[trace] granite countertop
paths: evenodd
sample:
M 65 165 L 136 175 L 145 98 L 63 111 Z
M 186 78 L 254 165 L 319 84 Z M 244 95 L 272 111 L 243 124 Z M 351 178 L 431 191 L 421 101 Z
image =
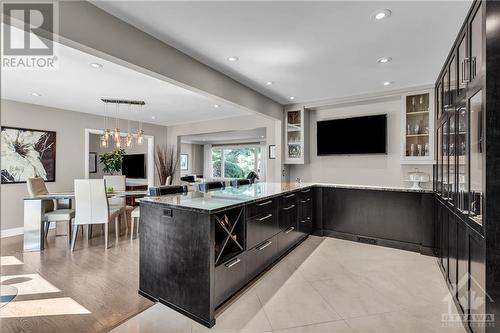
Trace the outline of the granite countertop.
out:
M 286 193 L 314 187 L 325 187 L 354 189 L 412 192 L 427 193 L 432 193 L 432 190 L 417 190 L 408 188 L 376 186 L 336 184 L 313 183 L 258 183 L 250 185 L 246 185 L 238 187 L 226 187 L 225 189 L 213 190 L 205 193 L 194 191 L 186 193 L 153 197 L 147 197 L 139 199 L 142 202 L 154 203 L 172 207 L 206 213 L 216 213 L 216 212 L 273 197 Z

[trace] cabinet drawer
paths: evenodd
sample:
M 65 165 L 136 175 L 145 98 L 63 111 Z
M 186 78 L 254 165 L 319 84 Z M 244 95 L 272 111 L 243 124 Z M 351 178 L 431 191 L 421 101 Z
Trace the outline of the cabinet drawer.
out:
M 298 207 L 296 202 L 292 202 L 287 205 L 285 205 L 280 208 L 279 219 L 279 226 L 280 230 L 284 230 L 292 226 L 296 227 L 298 215 Z
M 299 233 L 296 227 L 295 226 L 291 226 L 277 235 L 278 241 L 278 255 L 281 255 L 299 241 L 303 236 L 303 234 Z
M 246 274 L 247 258 L 246 253 L 242 253 L 234 258 L 220 265 L 215 268 L 215 280 L 214 284 L 215 292 L 215 305 L 218 306 L 244 285 L 246 281 Z
M 264 241 L 272 236 L 276 234 L 280 231 L 276 212 L 273 210 L 257 216 L 247 220 L 247 249 L 251 248 Z
M 273 236 L 255 247 L 253 249 L 249 250 L 247 255 L 248 259 L 247 271 L 248 279 L 250 279 L 254 277 L 260 273 L 276 259 L 278 254 L 278 245 L 277 236 Z
M 277 208 L 277 198 L 272 198 L 264 200 L 248 205 L 246 209 L 246 214 L 247 218 L 251 218 L 257 216 L 263 216 L 269 213 L 275 213 L 275 212 Z
M 301 201 L 311 201 L 312 199 L 313 189 L 311 188 L 307 188 L 309 189 L 300 190 L 298 193 L 298 199 Z
M 300 219 L 299 218 L 298 228 L 300 233 L 309 234 L 312 232 L 312 218 L 307 216 Z
M 293 192 L 295 193 L 290 193 L 282 195 L 280 198 L 280 207 L 288 207 L 293 204 L 296 204 L 298 195 L 298 192 Z

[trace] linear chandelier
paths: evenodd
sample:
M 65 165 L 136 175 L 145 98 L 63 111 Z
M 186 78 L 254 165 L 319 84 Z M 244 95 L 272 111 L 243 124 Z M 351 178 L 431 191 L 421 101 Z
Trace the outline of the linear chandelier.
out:
M 136 133 L 131 132 L 130 120 L 127 120 L 127 136 L 122 137 L 119 124 L 120 121 L 119 116 L 119 110 L 120 104 L 128 105 L 129 114 L 134 106 L 135 107 L 142 111 L 142 107 L 145 105 L 145 101 L 101 98 L 104 106 L 104 123 L 103 134 L 100 139 L 100 146 L 104 148 L 108 148 L 111 138 L 114 142 L 116 148 L 121 148 L 122 146 L 129 147 L 133 144 L 134 137 L 138 145 L 142 145 L 144 141 L 144 132 L 142 128 L 142 121 L 139 120 L 139 125 Z M 112 132 L 109 127 L 108 106 L 110 105 L 115 105 L 116 110 L 115 127 Z

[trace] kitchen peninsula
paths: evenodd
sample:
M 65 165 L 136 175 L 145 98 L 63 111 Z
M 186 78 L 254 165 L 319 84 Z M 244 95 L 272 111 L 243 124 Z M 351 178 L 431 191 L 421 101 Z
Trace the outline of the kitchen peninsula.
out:
M 401 188 L 301 183 L 258 183 L 236 187 L 230 187 L 205 193 L 198 192 L 145 198 L 141 200 L 140 247 L 140 294 L 153 300 L 160 301 L 208 327 L 215 325 L 214 310 L 267 268 L 282 257 L 311 233 L 321 236 L 330 236 L 428 253 L 434 248 L 433 229 L 433 209 L 434 195 L 431 190 L 416 190 Z

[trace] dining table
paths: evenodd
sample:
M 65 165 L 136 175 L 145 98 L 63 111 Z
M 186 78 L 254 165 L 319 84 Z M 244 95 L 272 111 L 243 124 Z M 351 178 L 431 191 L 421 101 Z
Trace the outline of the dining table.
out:
M 49 200 L 56 200 L 58 208 L 72 208 L 75 197 L 74 192 L 53 192 L 51 193 L 24 198 L 24 239 L 23 248 L 25 252 L 43 251 L 45 247 L 44 224 L 44 214 L 45 214 L 43 202 Z M 107 193 L 108 198 L 118 197 L 137 198 L 143 197 L 148 195 L 148 191 L 144 190 L 131 190 L 127 191 L 115 191 Z

